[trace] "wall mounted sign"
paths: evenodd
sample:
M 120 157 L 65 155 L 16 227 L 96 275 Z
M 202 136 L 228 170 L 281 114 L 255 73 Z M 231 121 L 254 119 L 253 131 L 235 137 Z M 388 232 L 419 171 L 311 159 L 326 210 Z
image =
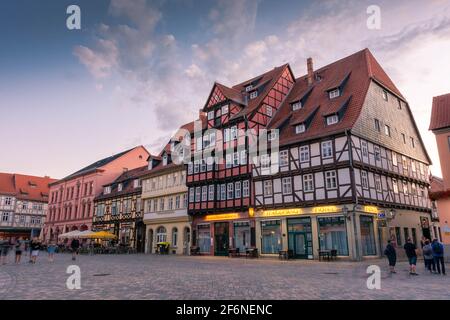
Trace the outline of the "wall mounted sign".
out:
M 227 213 L 225 214 L 218 214 L 206 215 L 204 220 L 207 221 L 213 221 L 226 220 L 239 219 L 240 217 L 241 216 L 237 213 Z

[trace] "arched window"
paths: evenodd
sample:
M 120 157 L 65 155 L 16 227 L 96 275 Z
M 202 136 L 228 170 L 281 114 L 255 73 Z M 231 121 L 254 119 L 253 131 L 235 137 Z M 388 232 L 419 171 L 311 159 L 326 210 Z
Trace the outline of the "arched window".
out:
M 172 229 L 172 246 L 175 247 L 177 246 L 178 234 L 178 230 L 176 227 Z
M 156 238 L 156 242 L 158 243 L 162 242 L 166 242 L 167 238 L 167 235 L 166 228 L 162 226 L 161 226 L 157 229 Z

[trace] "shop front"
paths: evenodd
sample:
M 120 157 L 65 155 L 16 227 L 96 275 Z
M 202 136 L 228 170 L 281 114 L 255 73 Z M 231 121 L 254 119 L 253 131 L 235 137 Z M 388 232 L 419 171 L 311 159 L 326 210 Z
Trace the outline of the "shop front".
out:
M 203 216 L 194 216 L 193 223 L 193 245 L 198 248 L 199 253 L 205 255 L 228 256 L 230 249 L 234 249 L 240 253 L 245 252 L 247 249 L 255 247 L 254 240 L 252 244 L 252 235 L 255 229 L 254 220 L 250 218 L 248 212 L 241 212 L 237 213 L 211 214 Z
M 189 216 L 182 216 L 184 217 L 170 218 L 162 219 L 162 218 L 151 220 L 144 220 L 146 228 L 145 237 L 144 235 L 139 235 L 139 232 L 136 233 L 137 240 L 139 245 L 140 237 L 142 237 L 146 244 L 145 253 L 159 253 L 158 244 L 164 243 L 168 244 L 168 254 L 188 255 L 191 244 L 191 224 Z
M 347 206 L 328 205 L 305 208 L 293 208 L 269 210 L 255 210 L 257 246 L 262 256 L 278 256 L 281 251 L 288 251 L 291 257 L 298 259 L 319 259 L 319 253 L 329 253 L 341 258 L 352 259 L 358 255 L 358 250 L 362 251 L 362 256 L 369 256 L 377 254 L 375 219 L 376 210 L 372 208 L 361 208 L 352 213 Z

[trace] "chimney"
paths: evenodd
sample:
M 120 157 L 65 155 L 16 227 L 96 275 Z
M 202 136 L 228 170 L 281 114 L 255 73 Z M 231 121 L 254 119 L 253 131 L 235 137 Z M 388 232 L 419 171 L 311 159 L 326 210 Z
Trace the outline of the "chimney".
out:
M 313 72 L 314 74 L 313 67 L 313 61 L 311 57 L 310 57 L 308 58 L 307 59 L 307 79 L 308 85 L 311 85 L 313 82 Z

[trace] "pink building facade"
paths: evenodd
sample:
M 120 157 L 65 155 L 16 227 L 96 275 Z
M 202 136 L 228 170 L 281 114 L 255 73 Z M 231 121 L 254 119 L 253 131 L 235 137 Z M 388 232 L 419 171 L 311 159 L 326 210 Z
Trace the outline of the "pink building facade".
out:
M 44 240 L 57 240 L 58 235 L 69 231 L 78 230 L 82 231 L 91 229 L 94 210 L 94 198 L 103 191 L 103 186 L 112 182 L 125 171 L 140 167 L 147 165 L 147 160 L 150 154 L 142 145 L 134 148 L 98 161 L 62 179 L 50 184 L 48 208 L 48 213 L 44 229 L 43 236 Z
M 442 234 L 442 240 L 446 245 L 450 245 L 450 161 L 450 94 L 446 94 L 440 96 L 434 97 L 433 101 L 431 119 L 429 128 L 435 135 L 439 156 L 442 174 L 442 179 L 435 177 L 433 183 L 431 185 L 430 196 L 433 202 L 433 210 L 436 210 L 439 217 Z

